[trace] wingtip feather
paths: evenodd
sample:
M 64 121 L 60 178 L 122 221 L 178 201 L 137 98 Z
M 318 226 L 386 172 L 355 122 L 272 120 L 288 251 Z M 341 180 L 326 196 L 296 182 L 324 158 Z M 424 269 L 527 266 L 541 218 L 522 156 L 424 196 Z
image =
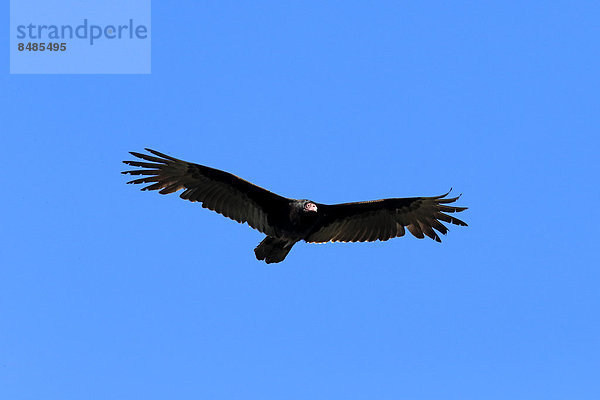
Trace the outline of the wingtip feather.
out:
M 173 157 L 169 156 L 165 154 L 149 148 L 145 148 L 146 151 L 150 152 L 150 153 L 168 160 L 175 161 L 179 161 L 179 160 Z

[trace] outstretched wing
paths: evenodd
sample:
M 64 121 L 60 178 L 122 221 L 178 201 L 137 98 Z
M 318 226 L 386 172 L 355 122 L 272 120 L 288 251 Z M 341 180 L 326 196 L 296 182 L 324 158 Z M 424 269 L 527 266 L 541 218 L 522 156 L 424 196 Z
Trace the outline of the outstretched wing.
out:
M 318 208 L 322 215 L 320 222 L 310 235 L 305 240 L 309 242 L 359 242 L 380 240 L 384 241 L 391 238 L 403 236 L 405 232 L 405 226 L 416 238 L 423 238 L 427 236 L 441 243 L 440 238 L 434 229 L 445 235 L 448 230 L 440 221 L 466 227 L 466 223 L 445 213 L 462 212 L 466 207 L 457 207 L 446 205 L 456 201 L 460 196 L 452 198 L 445 198 L 449 193 L 434 197 L 396 198 L 371 201 L 330 205 L 317 204 Z
M 133 184 L 149 184 L 140 190 L 159 190 L 159 194 L 169 194 L 183 189 L 180 198 L 195 202 L 201 202 L 202 206 L 241 223 L 247 222 L 250 226 L 268 235 L 278 236 L 277 218 L 287 207 L 289 200 L 224 171 L 180 160 L 150 149 L 145 149 L 153 155 L 130 152 L 133 156 L 145 161 L 122 161 L 128 165 L 141 168 L 122 172 L 123 174 L 138 175 L 144 176 L 126 183 Z

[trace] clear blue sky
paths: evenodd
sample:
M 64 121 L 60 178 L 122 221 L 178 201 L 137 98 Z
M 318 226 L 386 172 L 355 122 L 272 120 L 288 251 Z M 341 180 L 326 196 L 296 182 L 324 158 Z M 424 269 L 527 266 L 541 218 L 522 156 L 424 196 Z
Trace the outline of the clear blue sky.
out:
M 151 75 L 8 75 L 8 39 L 0 43 L 5 59 L 1 82 L 3 193 L 0 232 L 0 399 L 32 399 L 596 399 L 600 398 L 600 270 L 597 251 L 600 61 L 598 49 L 600 5 L 582 1 L 465 3 L 345 2 L 153 2 Z M 452 227 L 442 244 L 410 237 L 365 244 L 297 245 L 283 264 L 267 265 L 254 259 L 253 250 L 263 235 L 175 196 L 160 196 L 125 184 L 121 161 L 144 147 L 229 171 L 283 195 L 331 203 L 381 198 L 440 194 L 453 187 L 469 210 L 463 213 L 468 228 Z

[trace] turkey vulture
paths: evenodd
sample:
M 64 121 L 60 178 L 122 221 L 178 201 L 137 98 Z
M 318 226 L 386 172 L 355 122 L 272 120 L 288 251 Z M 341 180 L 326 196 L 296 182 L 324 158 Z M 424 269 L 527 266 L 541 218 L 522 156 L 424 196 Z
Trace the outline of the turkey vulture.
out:
M 422 239 L 425 235 L 438 242 L 442 242 L 436 231 L 446 235 L 448 229 L 439 221 L 467 227 L 465 222 L 447 214 L 463 211 L 467 208 L 448 205 L 461 197 L 445 198 L 449 193 L 432 197 L 393 198 L 370 201 L 329 205 L 305 199 L 292 199 L 280 196 L 224 171 L 180 160 L 150 149 L 145 149 L 153 155 L 129 152 L 143 161 L 123 161 L 128 165 L 141 168 L 121 172 L 125 174 L 144 176 L 126 183 L 133 184 L 149 184 L 140 190 L 158 190 L 161 195 L 183 190 L 179 197 L 194 202 L 201 202 L 203 207 L 219 213 L 240 223 L 245 223 L 268 236 L 254 250 L 257 259 L 271 264 L 283 261 L 295 243 L 301 240 L 312 243 L 343 242 L 385 241 L 391 238 L 403 236 L 406 228 L 414 236 Z

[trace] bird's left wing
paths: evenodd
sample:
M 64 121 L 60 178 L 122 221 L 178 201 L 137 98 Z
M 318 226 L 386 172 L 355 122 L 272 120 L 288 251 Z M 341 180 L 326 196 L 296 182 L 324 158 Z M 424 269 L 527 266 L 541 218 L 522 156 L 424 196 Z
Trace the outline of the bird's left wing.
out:
M 141 190 L 159 190 L 159 194 L 168 194 L 183 189 L 180 198 L 195 202 L 201 202 L 202 206 L 241 223 L 247 222 L 251 227 L 271 236 L 278 236 L 279 232 L 276 222 L 277 218 L 286 209 L 289 199 L 278 195 L 227 172 L 177 159 L 150 149 L 146 149 L 151 155 L 132 152 L 130 154 L 144 161 L 124 161 L 124 163 L 139 169 L 121 172 L 125 174 L 140 175 L 144 177 L 127 182 L 131 184 L 149 184 Z
M 337 242 L 359 242 L 380 240 L 384 241 L 391 238 L 403 236 L 405 232 L 405 226 L 416 238 L 423 238 L 427 236 L 441 243 L 440 238 L 434 229 L 445 235 L 448 230 L 440 221 L 466 227 L 467 223 L 445 213 L 461 212 L 467 208 L 447 205 L 456 201 L 460 196 L 452 198 L 445 198 L 449 193 L 440 196 L 432 197 L 394 198 L 371 201 L 331 205 L 317 204 L 318 208 L 322 215 L 321 219 L 311 234 L 307 235 L 306 241 L 321 243 L 330 241 Z

